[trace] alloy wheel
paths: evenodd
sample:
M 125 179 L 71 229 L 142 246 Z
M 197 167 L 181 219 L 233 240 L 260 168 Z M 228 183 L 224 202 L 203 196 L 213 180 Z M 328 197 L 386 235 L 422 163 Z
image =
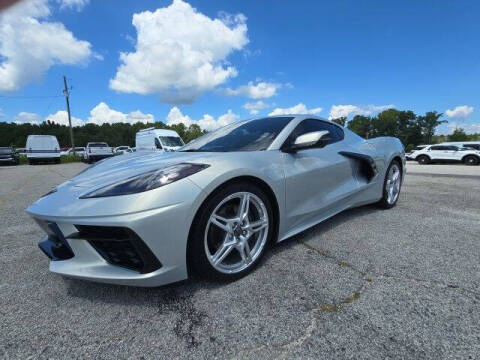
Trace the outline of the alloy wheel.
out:
M 395 162 L 390 168 L 385 186 L 385 188 L 387 195 L 387 202 L 391 205 L 395 203 L 399 195 L 401 183 L 401 175 L 399 166 Z
M 228 196 L 217 205 L 210 216 L 206 226 L 204 238 L 204 246 L 208 261 L 218 272 L 232 274 L 240 272 L 251 266 L 261 254 L 267 241 L 269 226 L 269 217 L 265 204 L 258 196 L 250 192 L 237 192 Z

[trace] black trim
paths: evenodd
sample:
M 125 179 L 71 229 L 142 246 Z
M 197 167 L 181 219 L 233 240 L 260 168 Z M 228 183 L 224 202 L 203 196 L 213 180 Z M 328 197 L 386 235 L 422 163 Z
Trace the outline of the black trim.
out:
M 48 257 L 53 261 L 66 260 L 74 257 L 74 254 L 70 246 L 63 235 L 57 224 L 53 223 L 47 223 L 48 230 L 49 229 L 47 238 L 38 244 L 39 247 L 45 254 Z
M 146 244 L 143 241 L 133 230 L 123 227 L 113 227 L 82 225 L 74 225 L 80 231 L 68 238 L 74 238 L 87 240 L 94 249 L 110 264 L 126 268 L 137 271 L 141 273 L 149 273 L 159 269 L 163 266 Z
M 378 170 L 375 161 L 371 156 L 364 154 L 352 152 L 344 151 L 340 151 L 339 154 L 346 157 L 359 161 L 361 166 L 359 171 L 366 177 L 369 183 L 378 173 Z
M 28 154 L 35 153 L 60 153 L 60 150 L 26 150 L 27 155 Z

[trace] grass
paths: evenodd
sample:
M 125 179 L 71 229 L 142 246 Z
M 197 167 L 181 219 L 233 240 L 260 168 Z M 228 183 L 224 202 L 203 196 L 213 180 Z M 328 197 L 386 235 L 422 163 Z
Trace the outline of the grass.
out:
M 64 156 L 60 156 L 61 163 L 68 163 L 77 162 L 81 162 L 82 160 L 81 156 L 75 155 L 62 155 Z M 20 162 L 20 165 L 27 165 L 29 164 L 28 159 L 26 155 L 21 155 L 19 158 Z
M 82 161 L 82 158 L 78 155 L 64 155 L 60 157 L 61 161 L 61 163 L 65 163 L 80 162 Z

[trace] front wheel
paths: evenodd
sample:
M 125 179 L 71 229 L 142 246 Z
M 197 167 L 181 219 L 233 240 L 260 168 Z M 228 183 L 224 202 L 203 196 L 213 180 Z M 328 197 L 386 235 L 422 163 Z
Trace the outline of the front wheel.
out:
M 473 155 L 468 155 L 470 156 L 466 156 L 464 160 L 464 164 L 467 165 L 473 166 L 474 165 L 478 165 L 479 161 L 479 158 Z
M 381 200 L 376 204 L 380 207 L 385 209 L 389 209 L 395 206 L 398 200 L 401 188 L 402 182 L 402 175 L 400 163 L 397 160 L 392 161 L 387 170 L 384 182 L 383 189 L 383 195 Z
M 274 227 L 272 207 L 270 201 L 263 191 L 253 184 L 245 183 L 228 185 L 206 201 L 197 215 L 192 229 L 188 253 L 189 263 L 197 274 L 216 280 L 234 280 L 242 277 L 249 273 L 258 263 L 262 257 L 272 237 Z

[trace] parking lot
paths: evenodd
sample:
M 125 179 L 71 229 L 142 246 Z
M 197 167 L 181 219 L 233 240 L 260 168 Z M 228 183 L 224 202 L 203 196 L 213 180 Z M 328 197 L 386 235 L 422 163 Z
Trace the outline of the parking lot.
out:
M 247 277 L 232 283 L 212 283 L 196 279 L 154 289 L 113 286 L 63 278 L 48 272 L 48 261 L 36 245 L 43 233 L 24 211 L 29 204 L 85 167 L 81 162 L 61 165 L 0 166 L 0 266 L 0 358 L 261 358 L 432 358 L 479 358 L 480 347 L 480 166 L 409 164 L 399 203 L 394 209 L 385 211 L 369 206 L 350 210 L 272 248 L 258 268 Z

